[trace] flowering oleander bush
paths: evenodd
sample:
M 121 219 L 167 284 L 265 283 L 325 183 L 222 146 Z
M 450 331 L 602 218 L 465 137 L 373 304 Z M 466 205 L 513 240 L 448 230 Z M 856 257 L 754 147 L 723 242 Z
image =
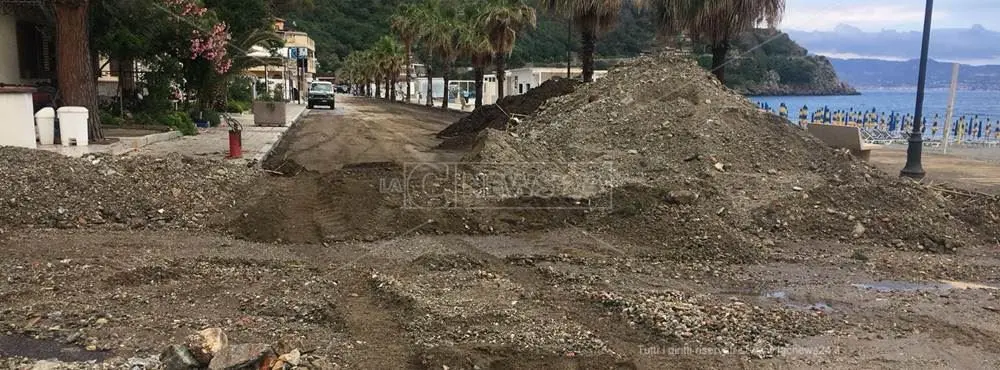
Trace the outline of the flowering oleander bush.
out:
M 203 58 L 211 63 L 216 73 L 223 74 L 227 72 L 232 66 L 232 61 L 227 54 L 227 48 L 231 37 L 227 25 L 223 22 L 214 22 L 208 18 L 208 10 L 196 0 L 161 0 L 163 4 L 175 17 L 176 21 L 188 24 L 193 27 L 190 34 L 190 59 Z M 211 27 L 206 28 L 210 23 Z

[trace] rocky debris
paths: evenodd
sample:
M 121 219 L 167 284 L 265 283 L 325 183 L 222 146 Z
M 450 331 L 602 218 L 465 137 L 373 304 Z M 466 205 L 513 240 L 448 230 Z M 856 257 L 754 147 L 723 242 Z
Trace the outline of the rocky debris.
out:
M 532 294 L 502 274 L 486 270 L 454 270 L 450 271 L 433 271 L 415 276 L 400 277 L 377 272 L 371 274 L 371 282 L 378 292 L 421 313 L 406 325 L 414 344 L 429 347 L 452 346 L 458 344 L 485 344 L 495 346 L 509 346 L 523 350 L 586 354 L 614 354 L 608 344 L 581 324 L 560 318 L 546 317 L 544 306 L 527 298 Z
M 275 356 L 270 346 L 266 344 L 255 343 L 253 344 L 237 344 L 228 346 L 221 349 L 211 360 L 208 366 L 209 370 L 232 370 L 254 368 L 270 369 L 267 365 L 274 362 Z
M 225 333 L 219 328 L 207 328 L 189 337 L 188 343 L 187 347 L 190 349 L 193 356 L 197 358 L 200 363 L 205 364 L 209 363 L 214 356 L 228 346 L 228 339 Z
M 768 254 L 767 240 L 848 239 L 857 234 L 856 242 L 883 245 L 885 240 L 900 238 L 909 246 L 921 245 L 931 252 L 949 252 L 962 245 L 979 241 L 979 236 L 965 232 L 969 227 L 950 215 L 951 209 L 937 195 L 919 184 L 890 175 L 848 155 L 843 155 L 777 116 L 759 111 L 749 100 L 719 85 L 717 80 L 684 55 L 669 52 L 637 58 L 611 70 L 608 75 L 569 94 L 551 99 L 532 116 L 509 133 L 487 130 L 472 154 L 466 156 L 470 175 L 504 164 L 503 171 L 534 174 L 538 179 L 561 178 L 569 181 L 600 178 L 602 193 L 580 200 L 587 204 L 614 204 L 610 212 L 602 208 L 588 214 L 587 226 L 592 230 L 609 232 L 632 244 L 645 245 L 662 255 L 684 259 L 721 259 L 739 262 L 754 261 Z M 572 165 L 583 162 L 608 162 L 614 168 L 598 174 L 582 172 Z M 571 196 L 566 187 L 542 182 L 549 199 Z M 663 194 L 680 189 L 698 194 L 697 202 L 689 203 Z M 513 193 L 504 205 L 538 202 Z M 824 208 L 835 208 L 852 219 L 824 213 Z M 853 233 L 858 222 L 866 229 L 863 233 Z M 547 164 L 542 171 L 537 163 Z
M 79 158 L 71 158 L 51 152 L 11 147 L 0 147 L 0 204 L 0 224 L 7 226 L 51 227 L 69 229 L 92 227 L 108 227 L 120 229 L 167 228 L 201 229 L 210 226 L 215 216 L 230 209 L 247 189 L 257 172 L 247 167 L 228 164 L 220 160 L 198 159 L 174 154 L 164 158 L 154 158 L 141 156 L 117 157 L 104 154 L 94 154 Z
M 188 347 L 181 345 L 172 345 L 164 350 L 159 358 L 164 367 L 164 370 L 180 370 L 197 369 L 201 367 L 201 363 L 196 359 Z
M 759 358 L 769 358 L 778 354 L 780 348 L 789 346 L 794 338 L 820 334 L 827 325 L 819 312 L 808 312 L 779 308 L 767 309 L 734 299 L 729 302 L 715 302 L 709 297 L 692 296 L 676 291 L 638 291 L 596 292 L 591 294 L 591 298 L 605 306 L 609 310 L 622 315 L 633 325 L 641 325 L 656 331 L 667 340 L 682 341 L 689 346 L 701 345 L 734 353 L 747 353 Z
M 437 134 L 439 138 L 449 138 L 467 136 L 474 136 L 480 132 L 489 128 L 500 130 L 506 129 L 513 115 L 532 115 L 549 99 L 570 93 L 580 85 L 579 81 L 571 79 L 556 79 L 547 81 L 523 94 L 505 97 L 494 105 L 488 105 L 478 108 L 469 115 L 454 123 Z

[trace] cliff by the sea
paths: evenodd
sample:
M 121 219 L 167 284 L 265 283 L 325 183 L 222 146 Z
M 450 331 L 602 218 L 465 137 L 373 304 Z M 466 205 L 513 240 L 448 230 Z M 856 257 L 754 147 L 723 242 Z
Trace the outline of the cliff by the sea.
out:
M 840 81 L 830 61 L 825 56 L 808 55 L 808 51 L 790 39 L 788 35 L 772 29 L 758 29 L 745 33 L 733 42 L 730 57 L 732 61 L 726 66 L 726 82 L 727 86 L 744 95 L 768 96 L 787 95 L 858 95 L 858 91 L 846 83 Z M 700 62 L 704 65 L 710 65 L 710 58 L 701 57 Z

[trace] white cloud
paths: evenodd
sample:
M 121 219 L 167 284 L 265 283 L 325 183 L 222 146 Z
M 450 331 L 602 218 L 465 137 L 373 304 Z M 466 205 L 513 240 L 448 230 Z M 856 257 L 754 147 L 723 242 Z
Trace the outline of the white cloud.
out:
M 924 10 L 917 0 L 908 5 L 893 4 L 852 3 L 848 1 L 806 2 L 788 0 L 785 16 L 781 23 L 782 28 L 810 31 L 819 30 L 830 30 L 839 24 L 848 24 L 867 31 L 876 31 L 884 29 L 911 29 L 922 24 L 924 16 Z M 950 18 L 947 10 L 937 10 L 934 14 L 935 19 L 940 20 Z
M 883 29 L 894 29 L 902 31 L 918 31 L 922 29 L 925 1 L 921 0 L 786 0 L 786 11 L 781 27 L 787 29 L 795 29 L 808 31 L 819 30 L 830 30 L 838 24 L 844 23 L 858 27 L 866 31 L 879 31 Z M 967 28 L 975 24 L 983 24 L 987 29 L 1000 30 L 1000 0 L 949 0 L 934 2 L 933 28 Z

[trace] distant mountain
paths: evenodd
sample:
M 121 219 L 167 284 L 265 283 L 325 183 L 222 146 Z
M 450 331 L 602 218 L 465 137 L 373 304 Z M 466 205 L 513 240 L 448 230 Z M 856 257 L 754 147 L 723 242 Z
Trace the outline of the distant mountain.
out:
M 837 74 L 826 57 L 813 55 L 790 39 L 788 35 L 773 29 L 757 29 L 743 34 L 733 42 L 732 61 L 726 68 L 726 81 L 727 86 L 745 95 L 844 95 L 857 94 L 856 90 L 839 80 Z M 711 55 L 702 54 L 699 58 L 699 63 L 708 69 L 711 64 Z
M 807 31 L 785 30 L 793 40 L 814 53 L 834 57 L 854 57 L 880 59 L 909 60 L 920 56 L 921 32 L 914 31 L 900 32 L 893 30 L 885 30 L 878 32 L 866 32 L 850 25 L 841 24 L 831 31 Z M 929 54 L 932 59 L 962 62 L 972 64 L 1000 64 L 1000 32 L 988 30 L 980 25 L 975 25 L 967 29 L 944 28 L 932 30 Z
M 829 58 L 839 77 L 844 81 L 858 88 L 878 88 L 911 87 L 916 86 L 918 76 L 919 60 L 901 61 L 891 61 L 871 59 L 841 59 Z M 987 90 L 1000 91 L 1000 65 L 973 66 L 967 65 L 961 65 L 959 75 L 959 85 L 961 89 L 972 90 Z M 932 60 L 928 62 L 927 88 L 946 88 L 950 86 L 952 70 L 952 64 Z

